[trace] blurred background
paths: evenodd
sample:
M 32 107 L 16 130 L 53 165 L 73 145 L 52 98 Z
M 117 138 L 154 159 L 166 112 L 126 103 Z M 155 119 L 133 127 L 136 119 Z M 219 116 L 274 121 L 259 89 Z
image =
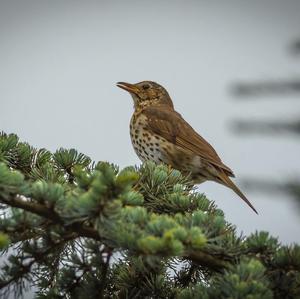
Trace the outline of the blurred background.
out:
M 116 81 L 125 81 L 133 83 L 144 80 L 153 80 L 166 87 L 173 99 L 176 108 L 195 129 L 214 146 L 224 162 L 235 171 L 237 182 L 260 213 L 257 217 L 231 190 L 217 184 L 208 182 L 198 186 L 199 192 L 204 192 L 225 211 L 227 220 L 236 225 L 238 231 L 248 234 L 257 230 L 266 230 L 286 244 L 299 241 L 300 211 L 299 191 L 300 173 L 300 0 L 204 1 L 101 1 L 24 1 L 0 0 L 0 130 L 18 134 L 20 139 L 40 148 L 44 147 L 54 151 L 59 147 L 74 148 L 88 155 L 94 160 L 105 160 L 118 164 L 122 167 L 140 163 L 132 148 L 129 136 L 129 122 L 133 109 L 132 100 L 128 94 L 115 86 Z

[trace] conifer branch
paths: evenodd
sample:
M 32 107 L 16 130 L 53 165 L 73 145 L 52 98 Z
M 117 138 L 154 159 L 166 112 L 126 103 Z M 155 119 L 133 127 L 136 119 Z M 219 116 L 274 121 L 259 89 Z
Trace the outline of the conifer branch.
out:
M 9 205 L 9 206 L 19 208 L 28 212 L 30 212 L 42 217 L 50 220 L 52 224 L 54 223 L 64 225 L 69 230 L 76 232 L 78 236 L 90 238 L 97 240 L 101 240 L 99 234 L 96 230 L 81 223 L 74 223 L 67 225 L 65 224 L 56 212 L 40 204 L 23 199 L 19 196 L 12 196 L 8 198 L 4 198 L 0 193 L 0 202 Z
M 44 149 L 37 150 L 22 142 L 14 135 L 7 135 L 3 133 L 0 137 L 0 201 L 2 212 L 0 219 L 0 248 L 3 252 L 2 258 L 5 262 L 0 269 L 0 296 L 24 290 L 24 283 L 35 284 L 39 298 L 180 298 L 264 298 L 268 299 L 295 298 L 300 297 L 300 245 L 283 246 L 266 232 L 257 232 L 246 238 L 237 236 L 233 225 L 226 222 L 223 212 L 211 201 L 202 194 L 195 192 L 189 178 L 166 166 L 147 163 L 138 168 L 130 167 L 120 170 L 115 166 L 105 162 L 94 163 L 86 156 L 74 150 L 60 149 L 53 154 Z

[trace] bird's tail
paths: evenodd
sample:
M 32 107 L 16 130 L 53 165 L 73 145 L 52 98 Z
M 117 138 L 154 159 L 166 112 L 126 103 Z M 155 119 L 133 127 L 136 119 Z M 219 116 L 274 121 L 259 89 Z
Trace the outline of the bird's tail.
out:
M 257 210 L 254 207 L 246 197 L 241 191 L 234 183 L 225 173 L 221 172 L 220 171 L 219 176 L 218 176 L 222 183 L 223 184 L 228 187 L 232 189 L 246 204 L 257 214 L 258 214 Z

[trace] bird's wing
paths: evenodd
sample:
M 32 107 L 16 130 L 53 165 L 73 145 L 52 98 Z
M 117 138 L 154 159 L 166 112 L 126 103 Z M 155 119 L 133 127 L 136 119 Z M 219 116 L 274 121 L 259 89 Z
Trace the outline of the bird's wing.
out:
M 141 113 L 147 117 L 148 121 L 147 123 L 148 127 L 147 129 L 157 134 L 176 145 L 199 156 L 211 164 L 220 168 L 229 176 L 234 176 L 232 170 L 223 163 L 218 155 L 211 145 L 203 138 L 183 119 L 181 115 L 174 110 L 172 110 L 168 107 L 160 106 L 148 106 L 143 109 Z

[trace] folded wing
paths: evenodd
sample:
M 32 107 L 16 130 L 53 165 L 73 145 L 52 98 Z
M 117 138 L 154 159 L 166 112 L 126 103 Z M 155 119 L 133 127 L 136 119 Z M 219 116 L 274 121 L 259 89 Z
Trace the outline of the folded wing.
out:
M 147 129 L 159 135 L 169 141 L 185 150 L 197 155 L 217 168 L 223 170 L 226 175 L 234 177 L 233 171 L 223 163 L 218 155 L 211 145 L 202 137 L 183 119 L 181 115 L 174 110 L 170 109 L 170 107 L 158 106 L 150 106 L 143 109 L 142 113 L 148 118 L 148 127 Z

